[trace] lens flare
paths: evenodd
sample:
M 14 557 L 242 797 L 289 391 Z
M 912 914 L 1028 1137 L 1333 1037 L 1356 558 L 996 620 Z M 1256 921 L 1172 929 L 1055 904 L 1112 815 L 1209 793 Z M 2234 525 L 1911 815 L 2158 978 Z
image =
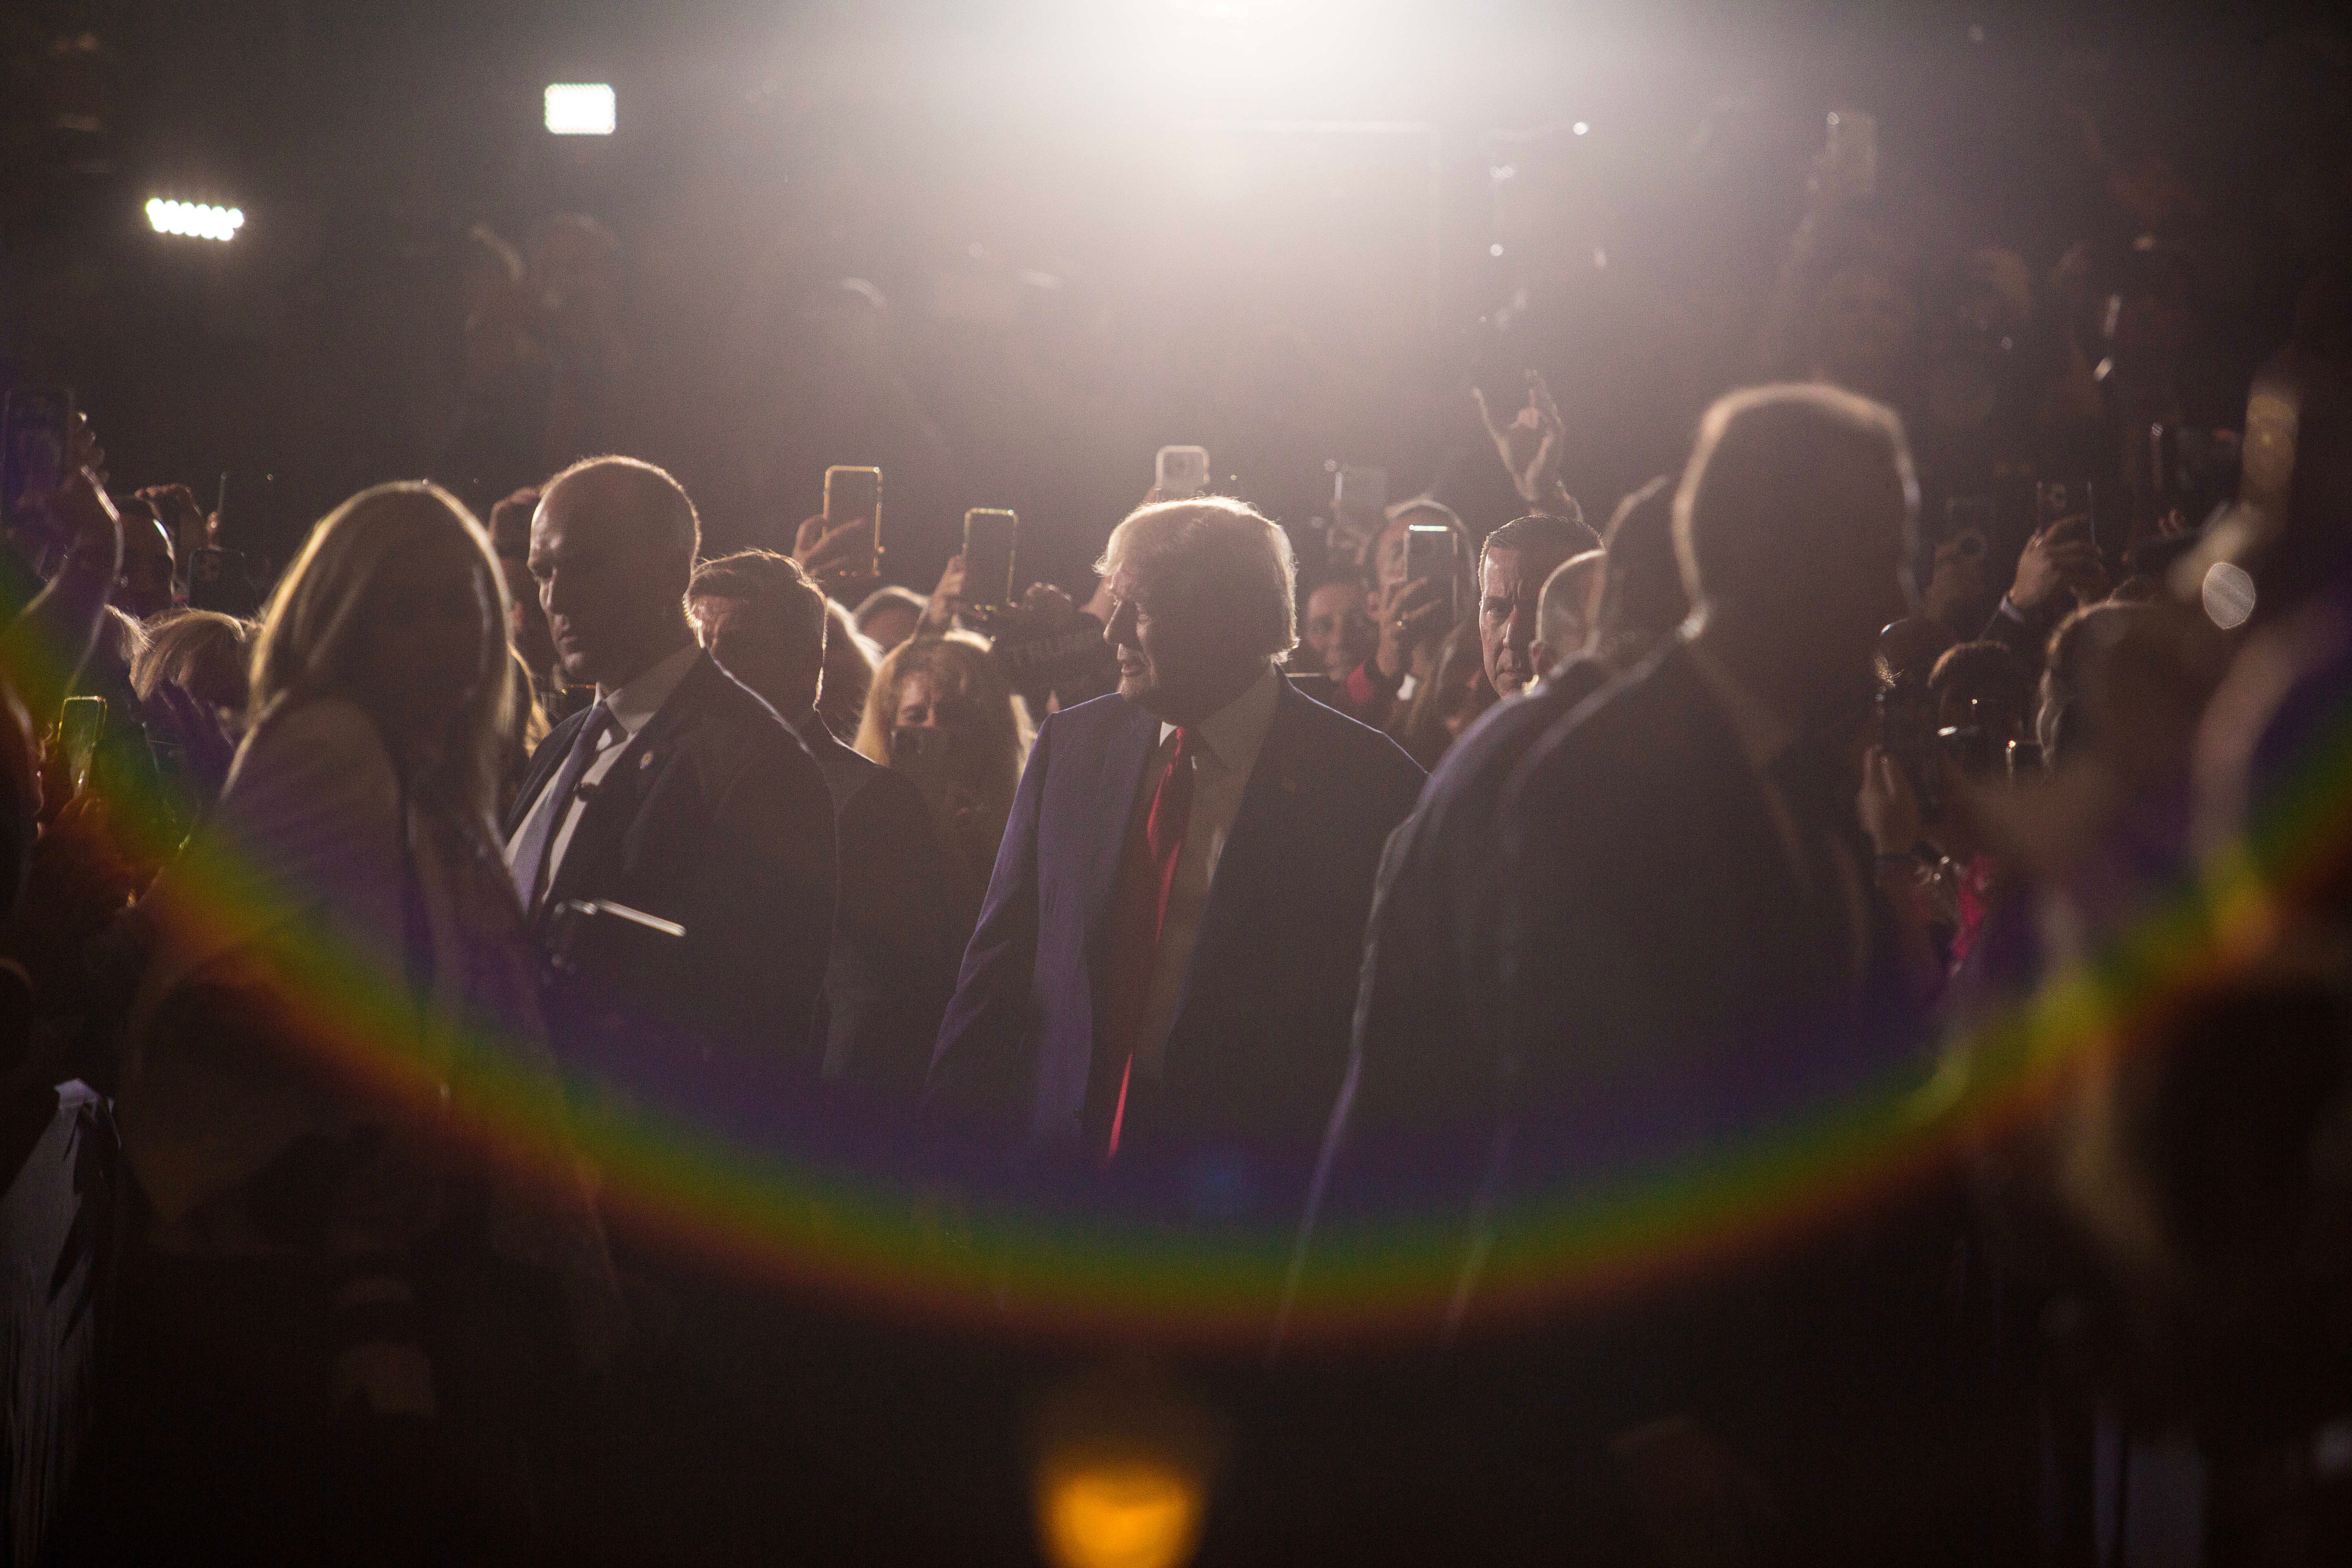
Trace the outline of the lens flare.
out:
M 885 1147 L 824 1106 L 779 1114 L 746 1131 L 653 1094 L 577 1081 L 568 1096 L 515 1065 L 522 1057 L 486 1032 L 459 1042 L 457 1069 L 418 1058 L 404 977 L 315 935 L 289 984 L 324 1065 L 400 1102 L 449 1107 L 484 1156 L 553 1182 L 580 1151 L 596 1165 L 610 1209 L 751 1279 L 818 1290 L 888 1314 L 995 1332 L 1042 1331 L 1232 1347 L 1263 1344 L 1279 1316 L 1293 1342 L 1381 1343 L 1444 1323 L 1475 1252 L 1480 1319 L 1521 1319 L 1572 1310 L 1767 1247 L 1896 1194 L 1941 1168 L 1965 1144 L 2036 1118 L 2083 1064 L 2103 1060 L 2239 963 L 2312 886 L 2352 861 L 2352 714 L 2336 714 L 2240 844 L 2146 910 L 2103 950 L 1976 1024 L 1939 1068 L 1904 1068 L 1816 1094 L 1700 1152 L 1531 1184 L 1503 1198 L 1472 1248 L 1460 1207 L 1398 1183 L 1402 1197 L 1317 1231 L 1310 1267 L 1300 1268 L 1294 1212 L 1227 1215 L 1181 1202 L 1124 1206 L 1082 1188 L 981 1180 L 898 1144 Z M 1102 1521 L 1181 1517 L 1171 1481 L 1129 1475 L 1073 1484 L 1072 1517 Z M 191 846 L 212 919 L 250 929 L 257 879 L 200 838 Z M 111 815 L 186 818 L 183 803 L 109 800 Z

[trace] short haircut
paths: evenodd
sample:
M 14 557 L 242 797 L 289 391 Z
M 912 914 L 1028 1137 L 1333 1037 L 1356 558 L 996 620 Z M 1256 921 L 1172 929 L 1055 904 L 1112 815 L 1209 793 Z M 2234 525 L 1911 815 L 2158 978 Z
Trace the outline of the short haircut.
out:
M 1477 583 L 1483 592 L 1484 570 L 1489 553 L 1497 548 L 1528 553 L 1558 555 L 1561 560 L 1601 548 L 1601 538 L 1579 518 L 1567 518 L 1543 513 L 1533 513 L 1512 520 L 1491 531 L 1481 545 L 1477 558 Z
M 656 465 L 631 458 L 609 455 L 581 459 L 557 473 L 540 489 L 541 504 L 563 484 L 586 480 L 609 487 L 626 499 L 646 528 L 657 531 L 667 546 L 689 563 L 699 553 L 700 533 L 698 515 L 686 491 L 669 473 Z
M 900 606 L 910 609 L 919 616 L 928 610 L 928 601 L 924 596 L 911 588 L 896 584 L 888 584 L 877 589 L 862 600 L 852 614 L 853 624 L 862 632 L 870 615 L 890 607 Z
M 1778 384 L 1732 393 L 1716 401 L 1704 417 L 1675 501 L 1675 542 L 1686 588 L 1695 604 L 1759 601 L 1782 605 L 1801 602 L 1809 580 L 1853 560 L 1858 544 L 1885 525 L 1886 503 L 1898 498 L 1905 535 L 1916 528 L 1916 478 L 1899 419 L 1890 409 L 1853 394 L 1817 384 Z M 1907 537 L 1888 542 L 1906 556 L 1913 541 Z
M 1609 523 L 1605 548 L 1608 560 L 1597 614 L 1594 655 L 1615 668 L 1629 668 L 1673 634 L 1689 616 L 1690 605 L 1675 549 L 1673 522 L 1675 481 L 1662 475 L 1622 500 Z
M 1131 512 L 1113 531 L 1095 571 L 1108 577 L 1123 565 L 1133 569 L 1147 593 L 1227 619 L 1231 633 L 1253 653 L 1278 658 L 1297 646 L 1295 553 L 1283 529 L 1245 503 L 1230 498 L 1209 497 L 1150 504 Z
M 1606 552 L 1596 548 L 1570 557 L 1553 570 L 1543 585 L 1538 604 L 1535 640 L 1543 643 L 1555 656 L 1574 650 L 1563 646 L 1572 638 L 1580 648 L 1591 630 L 1592 593 L 1597 581 L 1605 581 Z
M 773 626 L 793 648 L 814 664 L 823 658 L 827 626 L 826 599 L 793 557 L 755 548 L 701 563 L 694 570 L 686 598 L 719 597 L 740 602 L 756 618 Z
M 521 558 L 528 555 L 531 519 L 542 491 L 536 486 L 518 489 L 493 504 L 489 514 L 488 528 L 496 553 L 501 557 Z

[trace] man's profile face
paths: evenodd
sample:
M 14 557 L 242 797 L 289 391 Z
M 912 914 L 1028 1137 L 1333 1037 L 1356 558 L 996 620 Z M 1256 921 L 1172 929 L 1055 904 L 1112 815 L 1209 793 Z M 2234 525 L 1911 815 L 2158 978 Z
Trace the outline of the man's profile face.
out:
M 1542 587 L 1551 571 L 1568 557 L 1563 553 L 1490 547 L 1480 575 L 1479 631 L 1484 664 L 1488 681 L 1499 698 L 1517 694 L 1537 676 L 1532 650 Z
M 1376 650 L 1377 635 L 1369 614 L 1365 591 L 1352 580 L 1325 584 L 1309 595 L 1302 639 L 1314 655 L 1318 668 L 1333 680 L 1342 680 Z
M 641 674 L 646 654 L 661 649 L 677 614 L 680 565 L 652 547 L 647 527 L 626 513 L 625 501 L 590 476 L 559 484 L 542 497 L 533 519 L 528 563 L 561 668 L 569 681 L 611 687 Z
M 1195 722 L 1211 711 L 1218 674 L 1233 666 L 1230 651 L 1217 647 L 1217 633 L 1209 617 L 1186 615 L 1187 608 L 1143 582 L 1131 565 L 1122 563 L 1108 580 L 1112 609 L 1104 636 L 1118 656 L 1120 695 L 1171 723 Z

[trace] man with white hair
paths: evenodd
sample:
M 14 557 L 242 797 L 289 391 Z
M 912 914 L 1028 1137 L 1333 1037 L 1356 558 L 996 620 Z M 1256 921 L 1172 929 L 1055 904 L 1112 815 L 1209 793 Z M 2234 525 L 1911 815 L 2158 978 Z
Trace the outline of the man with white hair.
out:
M 1014 1140 L 1077 1150 L 1095 1161 L 1217 1157 L 1312 1149 L 1343 1068 L 1366 911 L 1383 841 L 1416 798 L 1422 771 L 1387 738 L 1295 691 L 1275 666 L 1296 643 L 1293 557 L 1281 530 L 1244 503 L 1211 497 L 1144 506 L 1114 531 L 1102 562 L 1110 607 L 1105 636 L 1118 658 L 1119 690 L 1049 718 L 1035 742 L 932 1064 L 934 1103 Z

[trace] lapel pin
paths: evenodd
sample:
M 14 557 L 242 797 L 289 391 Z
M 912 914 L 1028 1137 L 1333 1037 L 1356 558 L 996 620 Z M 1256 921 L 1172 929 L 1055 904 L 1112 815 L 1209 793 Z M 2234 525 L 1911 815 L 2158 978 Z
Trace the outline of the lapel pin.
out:
M 651 752 L 640 753 L 638 764 L 641 771 L 650 767 L 653 759 Z

